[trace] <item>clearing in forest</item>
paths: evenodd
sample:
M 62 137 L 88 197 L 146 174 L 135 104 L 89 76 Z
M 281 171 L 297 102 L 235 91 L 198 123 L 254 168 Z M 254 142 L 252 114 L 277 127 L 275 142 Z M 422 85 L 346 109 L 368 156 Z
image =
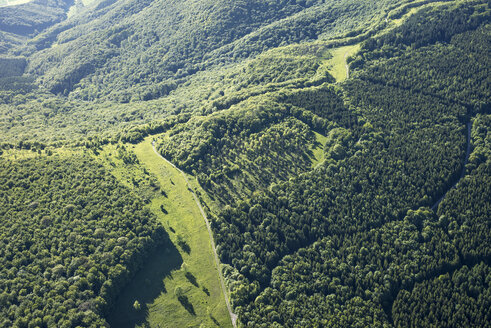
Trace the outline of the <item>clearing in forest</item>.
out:
M 360 44 L 345 46 L 333 49 L 331 53 L 333 57 L 329 61 L 329 67 L 330 65 L 329 73 L 335 78 L 337 82 L 341 82 L 345 80 L 349 77 L 349 68 L 346 60 L 350 56 L 354 55 L 358 52 L 360 48 Z
M 153 150 L 150 138 L 135 146 L 125 145 L 126 152 L 136 154 L 136 163 L 127 166 L 118 158 L 116 146 L 112 145 L 106 147 L 101 156 L 111 163 L 113 174 L 126 185 L 139 184 L 148 176 L 158 180 L 160 187 L 150 199 L 149 207 L 158 217 L 169 234 L 175 248 L 163 250 L 152 256 L 143 269 L 124 291 L 118 300 L 115 309 L 109 318 L 109 323 L 118 327 L 142 327 L 148 325 L 152 327 L 183 327 L 204 325 L 209 326 L 232 327 L 220 285 L 207 229 L 204 221 L 183 176 L 174 168 L 158 156 Z M 135 300 L 140 304 L 140 311 L 135 306 Z

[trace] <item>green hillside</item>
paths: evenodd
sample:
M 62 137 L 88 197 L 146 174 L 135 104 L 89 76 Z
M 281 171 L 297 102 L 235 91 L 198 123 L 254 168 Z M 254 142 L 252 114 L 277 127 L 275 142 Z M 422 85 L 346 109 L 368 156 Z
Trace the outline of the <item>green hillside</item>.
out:
M 30 35 L 36 34 L 49 27 L 63 20 L 66 16 L 67 11 L 74 2 L 73 0 L 34 0 L 30 1 L 20 0 L 8 1 L 4 0 L 0 2 L 0 54 L 8 53 L 28 39 Z
M 104 98 L 122 102 L 153 99 L 166 95 L 190 75 L 214 65 L 231 62 L 257 55 L 266 50 L 278 46 L 340 35 L 356 26 L 360 28 L 367 27 L 376 16 L 381 19 L 384 9 L 389 5 L 398 4 L 396 0 L 371 3 L 359 0 L 329 1 L 233 1 L 229 0 L 211 1 L 146 1 L 126 0 L 113 3 L 101 2 L 95 9 L 77 16 L 41 35 L 28 44 L 26 51 L 43 50 L 32 55 L 27 72 L 41 77 L 41 84 L 56 94 L 69 94 L 75 98 L 90 100 Z M 90 22 L 86 17 L 90 15 Z
M 28 3 L 0 6 L 0 244 L 0 327 L 452 327 L 490 327 L 491 141 L 490 83 L 491 5 L 487 0 L 449 1 L 415 0 L 180 0 L 111 0 L 75 1 L 37 0 Z

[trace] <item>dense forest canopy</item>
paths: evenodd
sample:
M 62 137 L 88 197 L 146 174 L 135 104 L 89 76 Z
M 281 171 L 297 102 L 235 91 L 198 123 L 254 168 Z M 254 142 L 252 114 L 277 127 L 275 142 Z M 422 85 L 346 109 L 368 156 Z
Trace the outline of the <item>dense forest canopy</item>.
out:
M 0 159 L 1 210 L 0 215 L 2 229 L 0 239 L 2 264 L 0 280 L 0 327 L 25 327 L 29 326 L 46 327 L 101 327 L 105 323 L 104 316 L 116 296 L 139 268 L 147 255 L 159 245 L 169 243 L 166 232 L 144 206 L 143 201 L 116 182 L 114 178 L 90 157 L 86 155 L 63 156 L 43 154 L 31 159 L 8 160 Z
M 491 143 L 490 81 L 491 10 L 489 1 L 331 0 L 232 1 L 114 0 L 75 1 L 35 0 L 26 4 L 0 8 L 0 318 L 0 327 L 102 327 L 131 280 L 156 251 L 166 262 L 170 248 L 184 257 L 206 250 L 191 249 L 165 218 L 173 208 L 196 206 L 208 219 L 231 304 L 230 319 L 236 314 L 238 327 L 490 327 Z M 194 306 L 181 286 L 163 296 L 176 299 L 192 318 L 211 294 L 199 273 L 191 273 L 184 263 L 179 270 L 204 299 Z M 171 199 L 147 170 L 151 166 L 181 197 Z M 132 300 L 133 310 L 144 318 L 151 305 Z M 177 182 L 162 168 L 165 161 L 156 154 L 163 156 L 183 181 Z M 213 309 L 204 309 L 209 323 L 220 323 L 212 315 Z M 184 204 L 181 196 L 186 192 L 191 204 Z

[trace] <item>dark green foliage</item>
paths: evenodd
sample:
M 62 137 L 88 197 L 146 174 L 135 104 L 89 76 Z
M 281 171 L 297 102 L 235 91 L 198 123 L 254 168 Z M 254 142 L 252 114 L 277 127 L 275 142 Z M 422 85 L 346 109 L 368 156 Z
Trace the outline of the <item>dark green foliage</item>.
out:
M 490 116 L 479 117 L 475 124 L 474 132 L 478 132 L 478 135 L 474 134 L 473 143 L 477 147 L 470 158 L 468 168 L 472 170 L 469 175 L 463 178 L 460 182 L 458 188 L 451 190 L 439 206 L 438 213 L 448 224 L 447 229 L 449 233 L 456 238 L 459 242 L 457 246 L 466 260 L 471 261 L 478 259 L 485 258 L 489 259 L 491 255 L 491 240 L 488 238 L 491 233 L 491 227 L 489 221 L 491 210 L 491 205 L 489 201 L 489 196 L 491 193 L 491 157 L 489 152 L 491 135 L 489 131 L 490 127 Z M 482 148 L 488 149 L 483 153 Z
M 436 96 L 440 98 L 464 104 L 470 107 L 473 113 L 481 111 L 489 110 L 490 89 L 489 76 L 489 68 L 491 64 L 488 54 L 491 37 L 488 27 L 483 26 L 476 31 L 468 32 L 454 36 L 449 44 L 439 44 L 422 48 L 414 51 L 407 52 L 400 57 L 379 62 L 368 66 L 365 72 L 360 74 L 361 79 L 381 84 L 394 86 Z
M 22 57 L 1 56 L 0 59 L 0 103 L 11 103 L 17 94 L 25 94 L 32 91 L 36 88 L 33 77 L 22 76 L 27 64 L 26 58 Z
M 22 57 L 0 57 L 0 78 L 12 77 L 15 76 L 21 76 L 24 72 L 24 70 L 27 64 L 26 59 Z
M 490 245 L 485 236 L 489 234 L 489 164 L 484 157 L 489 146 L 486 142 L 487 116 L 482 116 L 472 135 L 481 135 L 479 154 L 471 155 L 469 167 L 474 169 L 470 176 L 461 180 L 457 188 L 449 192 L 440 206 L 438 218 L 428 210 L 410 211 L 421 206 L 432 206 L 459 178 L 465 161 L 467 130 L 464 125 L 471 115 L 487 110 L 489 106 L 487 62 L 489 47 L 487 26 L 476 27 L 482 20 L 454 32 L 444 44 L 428 45 L 435 40 L 426 35 L 429 41 L 425 47 L 407 48 L 404 54 L 382 50 L 390 59 L 380 60 L 366 49 L 366 62 L 353 79 L 342 85 L 345 102 L 323 100 L 324 88 L 291 92 L 292 96 L 278 98 L 310 110 L 323 117 L 341 124 L 345 130 L 327 125 L 326 162 L 316 169 L 257 193 L 248 200 L 224 209 L 213 222 L 221 259 L 232 266 L 225 270 L 234 305 L 241 321 L 253 327 L 269 327 L 273 322 L 290 327 L 315 326 L 383 326 L 392 323 L 392 303 L 401 290 L 410 290 L 414 284 L 455 269 L 461 265 L 489 258 Z M 447 15 L 436 10 L 425 12 L 425 19 L 446 20 Z M 426 73 L 420 68 L 431 61 L 432 69 Z M 460 69 L 465 69 L 461 84 L 458 79 Z M 471 48 L 463 46 L 467 40 L 473 40 Z M 417 24 L 420 20 L 414 19 L 406 24 Z
M 488 265 L 482 263 L 471 268 L 465 266 L 451 274 L 442 275 L 433 280 L 429 280 L 415 286 L 413 290 L 409 292 L 405 291 L 400 293 L 394 304 L 394 326 L 399 327 L 421 327 L 425 326 L 440 327 L 488 327 L 491 323 L 491 315 L 490 311 L 491 305 L 491 271 Z
M 336 327 L 347 326 L 362 327 L 372 320 L 376 320 L 370 326 L 382 327 L 389 319 L 384 311 L 400 288 L 409 288 L 413 283 L 431 277 L 443 267 L 451 267 L 458 263 L 458 255 L 455 247 L 450 247 L 449 240 L 438 221 L 428 209 L 421 209 L 417 211 L 410 211 L 403 221 L 386 224 L 380 228 L 350 235 L 342 235 L 324 239 L 283 259 L 275 270 L 269 287 L 256 297 L 253 303 L 240 310 L 254 315 L 248 318 L 263 326 L 273 318 L 268 313 L 268 305 L 275 305 L 277 321 L 290 327 L 297 326 L 313 326 L 319 319 L 325 326 Z M 302 324 L 297 324 L 296 318 L 302 318 Z M 320 314 L 317 309 L 322 309 Z
M 415 49 L 440 42 L 450 42 L 453 36 L 471 30 L 475 29 L 484 23 L 487 23 L 491 17 L 489 3 L 481 0 L 475 1 L 472 0 L 460 5 L 451 4 L 444 7 L 428 7 L 421 10 L 409 17 L 406 23 L 388 33 L 376 38 L 371 38 L 364 43 L 361 55 L 366 55 L 366 57 L 372 57 L 377 54 L 387 52 L 387 48 L 394 48 L 394 50 Z
M 185 241 L 181 235 L 177 235 L 177 244 L 185 253 L 189 254 L 191 251 L 189 244 Z
M 224 201 L 233 201 L 234 197 L 244 193 L 249 194 L 258 187 L 263 187 L 280 178 L 286 179 L 292 174 L 309 169 L 311 161 L 308 146 L 314 143 L 314 136 L 306 124 L 294 118 L 288 118 L 291 108 L 269 101 L 263 101 L 259 104 L 255 101 L 249 101 L 237 108 L 233 107 L 230 111 L 222 112 L 202 120 L 193 119 L 185 125 L 178 126 L 170 131 L 171 138 L 165 139 L 158 148 L 164 155 L 174 160 L 178 166 L 190 172 L 199 172 L 199 179 L 204 188 L 211 191 Z M 227 180 L 234 186 L 227 186 Z
M 2 264 L 0 277 L 0 326 L 5 327 L 19 326 L 100 327 L 104 324 L 103 316 L 121 290 L 140 267 L 147 254 L 157 246 L 168 240 L 165 232 L 149 212 L 143 209 L 143 202 L 130 193 L 88 157 L 74 155 L 70 157 L 40 157 L 16 162 L 0 159 L 0 217 L 2 229 L 0 239 L 0 256 Z
M 218 244 L 228 245 L 221 249 L 222 259 L 227 262 L 232 261 L 241 273 L 259 280 L 263 284 L 268 281 L 268 274 L 279 258 L 327 234 L 353 231 L 379 225 L 385 221 L 401 218 L 408 209 L 423 205 L 430 205 L 459 175 L 463 159 L 465 140 L 465 130 L 456 117 L 465 109 L 455 105 L 449 106 L 429 97 L 415 95 L 397 89 L 366 85 L 351 86 L 348 92 L 353 92 L 352 103 L 361 106 L 361 102 L 370 102 L 374 107 L 361 107 L 361 112 L 367 122 L 359 128 L 361 135 L 356 139 L 350 133 L 342 138 L 331 134 L 333 157 L 328 158 L 324 166 L 293 179 L 288 183 L 279 185 L 230 211 L 224 211 L 215 223 Z M 247 245 L 255 255 L 254 265 L 243 249 Z M 345 159 L 335 157 L 335 148 L 343 147 Z
M 198 287 L 199 287 L 199 283 L 197 282 L 196 278 L 191 272 L 187 271 L 185 274 L 186 279 L 195 286 Z
M 350 67 L 355 68 L 375 58 L 384 58 L 399 57 L 387 60 L 369 62 L 364 65 L 365 70 L 359 74 L 359 79 L 433 95 L 446 100 L 465 104 L 472 112 L 489 111 L 490 88 L 489 81 L 489 68 L 491 64 L 488 52 L 491 39 L 489 24 L 491 9 L 486 1 L 471 1 L 455 8 L 422 10 L 411 17 L 406 24 L 380 37 L 370 39 L 365 42 L 362 50 Z
M 272 279 L 268 286 L 259 294 L 240 273 L 226 272 L 237 283 L 230 285 L 237 312 L 254 326 L 267 327 L 274 321 L 289 327 L 311 326 L 317 323 L 331 327 L 362 327 L 368 325 L 382 327 L 392 322 L 399 327 L 443 326 L 449 327 L 474 326 L 483 327 L 489 325 L 489 268 L 481 264 L 473 268 L 471 274 L 464 265 L 472 265 L 482 260 L 488 261 L 491 247 L 489 243 L 491 206 L 489 200 L 491 181 L 490 159 L 489 154 L 481 156 L 481 164 L 470 172 L 447 196 L 441 204 L 437 216 L 428 209 L 423 208 L 416 211 L 410 211 L 402 221 L 391 222 L 380 227 L 353 234 L 343 234 L 325 238 L 282 259 L 272 273 Z M 479 149 L 489 142 L 489 117 L 481 117 L 474 124 L 473 143 Z M 460 278 L 464 274 L 474 276 L 467 281 Z M 246 246 L 244 252 L 248 254 L 250 247 Z
M 298 89 L 290 91 L 283 91 L 279 93 L 278 101 L 286 103 L 303 108 L 322 118 L 335 122 L 341 126 L 348 128 L 356 123 L 356 118 L 353 113 L 348 110 L 345 105 L 341 91 L 336 91 L 333 87 L 329 87 L 321 86 L 322 87 L 314 88 Z
M 187 296 L 185 295 L 181 295 L 177 297 L 182 306 L 192 315 L 196 315 L 194 308 L 194 307 Z

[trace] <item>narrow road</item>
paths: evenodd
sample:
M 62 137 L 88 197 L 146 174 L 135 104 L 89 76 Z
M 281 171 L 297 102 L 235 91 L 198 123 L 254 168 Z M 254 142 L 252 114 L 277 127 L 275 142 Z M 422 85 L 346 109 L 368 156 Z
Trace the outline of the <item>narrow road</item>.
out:
M 471 140 L 471 133 L 472 123 L 468 121 L 467 126 L 467 142 L 466 155 L 464 163 L 462 169 L 461 174 L 459 178 L 436 202 L 431 208 L 435 212 L 438 208 L 438 206 L 445 197 L 448 192 L 449 191 L 455 187 L 460 180 L 464 177 L 465 173 L 465 167 L 468 162 L 470 154 L 471 146 L 470 142 Z
M 154 151 L 159 157 L 165 161 L 174 168 L 182 175 L 185 180 L 188 187 L 192 194 L 196 204 L 200 211 L 202 216 L 205 221 L 209 236 L 216 264 L 218 271 L 221 287 L 223 292 L 226 304 L 232 323 L 233 327 L 236 328 L 237 315 L 233 313 L 227 293 L 227 289 L 226 289 L 223 276 L 220 267 L 220 262 L 217 254 L 212 232 L 211 227 L 209 221 L 199 200 L 193 189 L 192 189 L 188 179 L 185 173 L 164 157 L 156 150 L 155 145 L 155 141 L 152 141 L 152 147 Z

